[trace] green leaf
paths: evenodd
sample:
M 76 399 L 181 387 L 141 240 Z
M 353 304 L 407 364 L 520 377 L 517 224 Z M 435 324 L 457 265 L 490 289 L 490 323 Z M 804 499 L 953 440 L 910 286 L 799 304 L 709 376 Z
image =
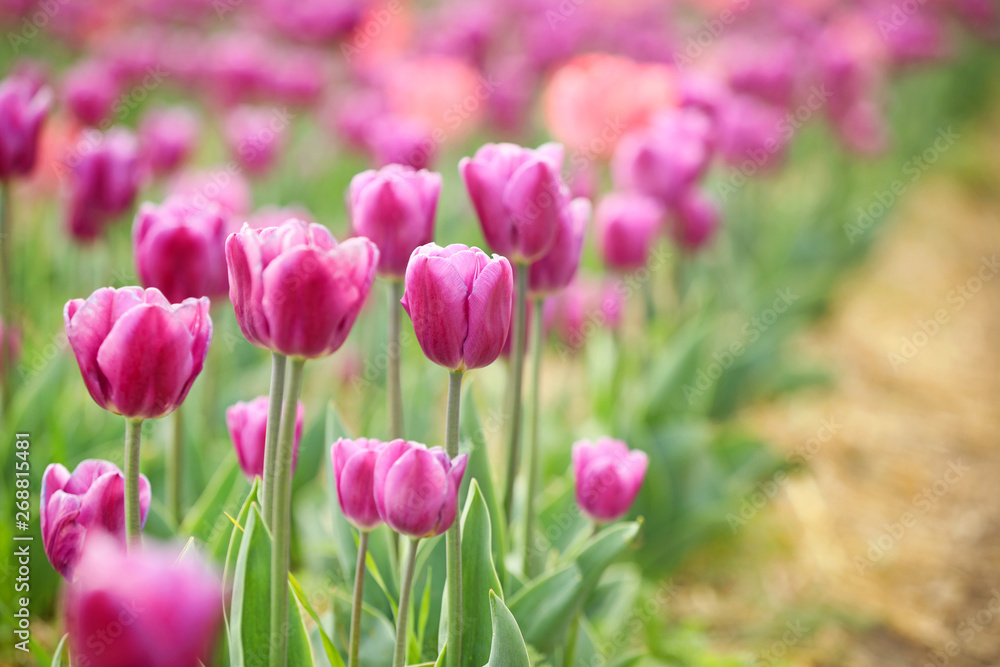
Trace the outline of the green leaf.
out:
M 65 633 L 57 645 L 54 652 L 51 664 L 51 667 L 62 667 L 63 663 L 63 656 L 69 635 Z M 66 657 L 66 661 L 69 665 L 69 655 L 67 652 Z
M 269 655 L 270 639 L 270 583 L 271 539 L 261 518 L 258 507 L 253 504 L 244 531 L 234 575 L 230 632 L 230 654 L 232 667 L 257 664 L 265 656 Z M 288 664 L 307 666 L 313 665 L 309 642 L 298 604 L 293 591 L 290 597 L 287 625 L 288 647 Z
M 344 667 L 345 664 L 331 639 L 323 627 L 322 622 L 318 614 L 312 606 L 307 596 L 299 583 L 293 575 L 290 575 L 290 583 L 292 592 L 294 597 L 314 622 L 320 635 L 325 653 L 332 667 Z
M 572 619 L 596 586 L 604 570 L 615 561 L 636 538 L 640 527 L 639 523 L 623 523 L 608 527 L 590 540 L 574 559 L 545 576 L 530 582 L 509 600 L 509 606 L 520 627 L 525 629 L 527 643 L 545 652 L 551 651 L 562 639 Z
M 231 504 L 238 503 L 246 487 L 241 470 L 234 456 L 228 456 L 213 476 L 202 495 L 184 518 L 178 530 L 179 535 L 185 537 L 191 536 L 202 542 L 209 542 L 215 532 L 215 527 L 223 524 L 219 522 L 229 523 L 223 514 Z
M 236 563 L 244 533 L 244 527 L 247 523 L 250 514 L 251 508 L 257 501 L 260 481 L 255 479 L 240 511 L 235 518 L 236 524 L 234 524 L 231 533 L 223 571 L 223 592 L 233 591 L 233 577 L 236 567 Z M 230 628 L 228 606 L 223 604 L 225 625 L 228 633 Z
M 490 650 L 489 661 L 483 667 L 530 667 L 530 662 L 524 638 L 514 616 L 492 590 L 489 595 L 492 618 L 492 642 Z
M 488 620 L 491 616 L 490 591 L 499 591 L 502 598 L 502 588 L 494 564 L 492 552 L 492 535 L 490 515 L 477 479 L 472 479 L 470 488 L 462 518 L 461 528 L 462 540 L 461 550 L 462 564 L 462 611 L 463 635 L 461 660 L 463 667 L 481 667 L 489 658 L 490 627 Z

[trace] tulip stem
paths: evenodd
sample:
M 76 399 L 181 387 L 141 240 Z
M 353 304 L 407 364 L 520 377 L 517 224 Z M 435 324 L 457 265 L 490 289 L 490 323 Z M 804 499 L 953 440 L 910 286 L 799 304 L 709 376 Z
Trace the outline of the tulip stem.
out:
M 528 275 L 530 266 L 526 264 L 518 264 L 516 271 L 517 276 L 515 320 L 510 379 L 512 390 L 508 392 L 509 405 L 507 413 L 510 418 L 508 436 L 508 461 L 504 500 L 505 516 L 509 526 L 511 520 L 515 482 L 519 466 L 519 452 L 521 429 L 522 391 L 526 334 Z
M 410 545 L 402 583 L 397 618 L 396 636 L 393 667 L 404 667 L 406 662 L 408 613 L 410 604 L 410 599 L 417 555 L 418 539 L 411 539 Z
M 180 525 L 182 518 L 181 493 L 182 479 L 183 445 L 183 427 L 182 406 L 177 406 L 173 416 L 173 427 L 172 436 L 166 460 L 166 505 L 170 516 L 176 527 Z
M 367 549 L 368 551 L 369 532 L 361 531 L 359 541 L 351 620 L 351 630 L 349 652 L 349 667 L 359 667 L 359 649 L 361 629 L 361 620 Z
M 279 430 L 282 411 L 282 403 L 284 391 L 287 356 L 273 351 L 269 400 L 266 431 L 264 472 L 261 489 L 263 516 L 270 525 L 274 509 L 272 490 L 275 482 L 275 472 Z
M 304 359 L 292 359 L 282 407 L 274 476 L 274 483 L 270 492 L 273 509 L 271 528 L 273 543 L 271 563 L 271 637 L 269 667 L 284 667 L 287 663 L 287 628 L 290 555 L 292 467 L 297 408 L 303 378 Z
M 462 589 L 461 546 L 460 520 L 456 520 L 446 535 L 446 560 L 448 591 L 448 648 L 446 660 L 447 667 L 457 667 L 461 664 L 463 619 L 462 614 L 463 593 Z M 451 460 L 458 456 L 459 442 L 459 421 L 463 371 L 455 371 L 450 374 L 448 401 L 446 435 L 446 452 Z
M 575 655 L 580 623 L 580 612 L 574 614 L 568 633 L 567 644 L 565 650 L 563 663 L 564 667 L 573 667 L 575 660 Z
M 140 459 L 140 451 L 142 420 L 138 419 L 126 419 L 126 429 L 124 458 L 125 476 L 125 522 L 127 546 L 129 550 L 139 545 L 141 538 L 141 517 L 139 491 Z
M 14 332 L 14 324 L 11 317 L 12 311 L 10 292 L 10 243 L 11 239 L 10 218 L 10 182 L 3 179 L 0 183 L 0 328 L 4 329 L 0 335 L 0 411 L 7 411 L 10 394 L 11 370 L 11 339 Z
M 390 420 L 390 436 L 392 440 L 403 438 L 404 426 L 404 420 L 400 372 L 401 358 L 400 334 L 401 326 L 401 313 L 402 307 L 400 303 L 403 295 L 403 283 L 399 280 L 392 280 L 389 287 L 388 336 L 388 355 L 389 363 L 388 367 L 387 384 L 388 407 Z
M 536 547 L 535 530 L 534 502 L 539 482 L 540 468 L 539 438 L 540 424 L 540 386 L 543 344 L 542 337 L 542 329 L 544 306 L 544 299 L 538 298 L 534 304 L 535 311 L 532 326 L 532 373 L 531 382 L 532 394 L 531 398 L 532 406 L 528 451 L 529 480 L 527 490 L 525 515 L 524 564 L 524 573 L 529 581 L 537 575 L 538 551 Z

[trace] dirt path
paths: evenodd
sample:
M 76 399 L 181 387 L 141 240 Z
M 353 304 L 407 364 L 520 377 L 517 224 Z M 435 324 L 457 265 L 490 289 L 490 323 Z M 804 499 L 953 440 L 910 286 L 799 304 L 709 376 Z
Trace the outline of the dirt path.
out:
M 754 646 L 756 664 L 969 666 L 1000 664 L 1000 196 L 1000 117 L 965 149 L 973 164 L 963 164 L 966 185 L 960 185 L 956 172 L 929 174 L 899 205 L 898 217 L 862 270 L 843 285 L 828 321 L 801 339 L 803 354 L 837 373 L 834 387 L 767 406 L 749 416 L 751 426 L 789 453 L 808 459 L 806 470 L 793 476 L 742 533 L 733 553 L 709 567 L 708 582 L 688 586 L 676 611 L 678 618 L 704 618 L 721 645 L 741 651 Z M 968 168 L 977 176 L 979 188 L 968 187 Z M 697 563 L 688 576 L 697 581 Z

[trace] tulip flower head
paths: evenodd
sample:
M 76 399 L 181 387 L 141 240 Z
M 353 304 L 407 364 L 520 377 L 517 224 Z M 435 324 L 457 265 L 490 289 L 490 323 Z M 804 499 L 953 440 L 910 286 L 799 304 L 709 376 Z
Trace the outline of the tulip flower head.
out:
M 152 110 L 143 117 L 139 132 L 141 151 L 144 160 L 156 174 L 170 173 L 178 168 L 189 156 L 195 147 L 199 134 L 199 121 L 194 113 L 183 107 Z
M 148 419 L 162 417 L 174 411 L 183 401 L 202 368 L 212 336 L 212 324 L 208 298 L 188 299 L 179 304 L 172 304 L 155 288 L 126 287 L 118 289 L 101 287 L 86 300 L 74 299 L 64 307 L 64 321 L 69 342 L 76 356 L 86 386 L 92 397 L 101 407 L 130 419 Z
M 366 237 L 374 242 L 379 250 L 378 272 L 383 275 L 399 279 L 403 278 L 410 257 L 415 249 L 433 241 L 436 210 L 442 184 L 441 174 L 422 170 L 418 171 L 403 165 L 390 165 L 377 171 L 370 170 L 357 175 L 351 180 L 350 197 L 353 228 L 357 235 Z
M 529 291 L 534 298 L 559 292 L 573 281 L 579 267 L 586 232 L 591 212 L 591 205 L 588 199 L 579 198 L 572 201 L 570 205 L 564 209 L 555 243 L 549 252 L 529 267 Z
M 580 441 L 573 446 L 572 459 L 576 483 L 576 499 L 581 509 L 594 520 L 602 523 L 615 521 L 625 515 L 633 503 L 644 481 L 648 465 L 648 458 L 645 453 L 637 450 L 630 451 L 623 442 L 603 437 L 595 443 Z
M 511 266 L 506 258 L 495 256 L 491 259 L 480 249 L 457 244 L 443 248 L 432 243 L 416 249 L 407 267 L 402 305 L 413 322 L 417 339 L 426 356 L 432 361 L 453 371 L 462 371 L 485 367 L 493 363 L 500 355 L 507 337 L 512 308 L 513 274 Z
M 605 263 L 610 268 L 625 272 L 637 270 L 646 264 L 652 245 L 663 228 L 664 211 L 657 200 L 640 194 L 624 193 L 612 193 L 603 199 L 598 207 L 596 216 L 599 247 Z
M 428 449 L 425 445 L 400 439 L 387 444 L 376 460 L 374 470 L 374 496 L 379 515 L 386 524 L 396 532 L 418 539 L 441 535 L 451 527 L 457 515 L 458 491 L 467 465 L 467 455 L 463 454 L 451 460 L 442 448 Z
M 283 146 L 289 118 L 281 110 L 243 106 L 236 109 L 227 116 L 225 123 L 225 136 L 233 157 L 251 174 L 258 175 L 266 173 L 275 163 Z
M 330 450 L 339 504 L 346 519 L 359 530 L 365 532 L 373 530 L 382 523 L 375 500 L 374 489 L 374 477 L 377 459 L 387 446 L 379 440 L 361 438 L 356 440 L 339 439 Z
M 79 145 L 74 156 L 76 160 L 70 176 L 70 193 L 68 227 L 74 238 L 83 241 L 91 241 L 97 238 L 108 223 L 131 207 L 139 187 L 141 176 L 138 143 L 134 135 L 128 130 L 116 128 L 103 135 L 89 135 Z
M 278 227 L 252 229 L 247 225 L 227 239 L 226 247 L 231 299 L 241 331 L 254 345 L 296 358 L 311 359 L 329 356 L 343 345 L 373 285 L 379 253 L 374 243 L 364 238 L 353 238 L 339 244 L 325 227 L 296 220 L 290 220 Z
M 39 88 L 29 77 L 13 75 L 0 82 L 0 180 L 6 180 L 16 176 L 28 176 L 33 170 L 35 165 L 40 133 L 51 103 L 51 91 L 47 88 Z
M 128 665 L 151 667 L 193 667 L 211 663 L 213 648 L 222 618 L 222 608 L 219 603 L 220 578 L 195 554 L 185 554 L 179 561 L 177 551 L 152 543 L 128 554 L 116 543 L 102 534 L 88 539 L 76 573 L 76 583 L 68 588 L 65 600 L 66 621 L 74 663 L 98 667 L 121 667 Z M 113 641 L 101 641 L 94 638 L 114 636 Z
M 120 86 L 110 64 L 96 60 L 87 60 L 73 67 L 67 74 L 63 83 L 63 93 L 68 107 L 74 116 L 84 125 L 97 126 L 111 115 Z
M 248 479 L 264 476 L 265 448 L 269 400 L 268 396 L 261 396 L 249 402 L 238 402 L 226 410 L 226 424 L 241 468 Z M 298 401 L 293 446 L 292 470 L 297 467 L 297 456 L 303 428 L 305 411 L 303 403 Z
M 671 232 L 677 244 L 686 251 L 695 251 L 709 244 L 714 237 L 719 227 L 719 212 L 715 203 L 705 194 L 697 190 L 693 190 L 684 196 L 674 212 L 671 228 Z
M 42 480 L 40 513 L 42 538 L 45 552 L 52 566 L 67 580 L 72 580 L 74 571 L 82 555 L 85 539 L 91 531 L 105 532 L 125 547 L 124 475 L 115 464 L 101 460 L 85 460 L 71 473 L 62 464 L 51 464 L 46 468 Z M 140 522 L 145 525 L 151 499 L 151 487 L 145 475 L 139 475 Z

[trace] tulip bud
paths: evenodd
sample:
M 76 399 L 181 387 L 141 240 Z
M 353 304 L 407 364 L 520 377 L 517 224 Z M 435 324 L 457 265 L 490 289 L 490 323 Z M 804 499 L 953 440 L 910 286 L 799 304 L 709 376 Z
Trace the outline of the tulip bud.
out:
M 345 518 L 362 532 L 374 530 L 382 522 L 374 496 L 374 478 L 376 463 L 379 456 L 386 448 L 386 444 L 378 440 L 361 438 L 356 440 L 339 439 L 332 447 L 331 456 L 339 503 Z
M 91 59 L 74 66 L 66 75 L 63 85 L 63 93 L 68 107 L 72 113 L 82 124 L 96 127 L 103 121 L 110 117 L 119 89 L 119 84 L 111 68 L 105 63 Z
M 433 243 L 418 248 L 413 254 L 406 272 L 403 306 L 413 322 L 417 339 L 426 356 L 432 361 L 453 371 L 481 368 L 492 364 L 499 356 L 507 337 L 512 308 L 513 276 L 510 264 L 506 258 L 495 256 L 491 259 L 481 250 L 457 244 L 442 248 Z
M 77 359 L 85 383 L 92 397 L 102 408 L 131 419 L 148 419 L 162 417 L 174 411 L 183 401 L 202 368 L 212 336 L 212 324 L 208 298 L 188 299 L 173 306 L 156 288 L 99 288 L 87 300 L 77 299 L 67 302 L 64 311 L 66 333 Z
M 225 135 L 230 151 L 238 162 L 251 174 L 258 175 L 266 173 L 275 163 L 283 145 L 288 124 L 288 120 L 278 109 L 259 108 L 244 106 L 235 110 L 227 116 L 225 123 Z
M 550 251 L 555 243 L 561 221 L 570 202 L 570 194 L 560 175 L 563 159 L 563 147 L 557 144 L 546 144 L 534 150 L 504 143 L 483 145 L 472 158 L 463 158 L 458 166 L 488 243 L 493 250 L 519 263 L 533 263 Z
M 603 285 L 577 280 L 556 296 L 546 301 L 543 326 L 554 333 L 562 341 L 564 352 L 575 352 L 581 350 L 589 337 L 599 330 L 614 330 L 620 327 L 624 308 L 623 295 L 613 284 Z
M 249 402 L 238 402 L 226 410 L 226 423 L 241 468 L 248 479 L 264 476 L 265 449 L 267 418 L 269 403 L 269 396 L 261 396 Z M 297 407 L 293 449 L 292 469 L 297 468 L 297 456 L 303 428 L 305 409 L 303 403 L 299 400 Z
M 586 199 L 575 199 L 564 210 L 554 245 L 548 253 L 529 267 L 529 292 L 534 297 L 544 296 L 560 291 L 572 282 L 578 270 L 591 209 L 590 201 Z
M 596 210 L 598 243 L 605 264 L 612 269 L 626 272 L 639 269 L 646 264 L 653 244 L 662 228 L 664 211 L 656 200 L 639 194 L 621 193 L 612 193 L 603 199 Z
M 742 168 L 749 161 L 756 165 L 756 170 L 773 170 L 782 162 L 791 134 L 784 130 L 785 112 L 781 108 L 773 106 L 746 95 L 736 95 L 726 102 L 719 117 L 718 149 L 720 154 L 727 164 Z
M 0 82 L 0 180 L 6 180 L 16 176 L 28 176 L 33 170 L 35 165 L 40 132 L 48 113 L 51 100 L 51 91 L 47 88 L 40 88 L 27 76 L 11 76 Z
M 704 194 L 696 190 L 692 190 L 683 197 L 675 210 L 672 222 L 671 231 L 675 240 L 683 249 L 691 251 L 701 248 L 711 242 L 719 226 L 719 212 L 713 201 Z
M 415 249 L 433 241 L 436 210 L 442 183 L 440 174 L 423 170 L 419 171 L 400 165 L 390 165 L 378 171 L 370 170 L 357 175 L 352 179 L 350 190 L 353 229 L 357 235 L 366 237 L 375 243 L 379 250 L 378 273 L 400 279 L 404 276 L 409 259 Z
M 132 133 L 120 128 L 116 128 L 104 135 L 99 135 L 96 145 L 89 145 L 90 139 L 83 139 L 77 151 L 78 155 L 71 176 L 68 226 L 73 236 L 82 241 L 90 241 L 98 237 L 109 222 L 132 206 L 140 183 L 140 166 L 137 141 Z
M 442 448 L 428 449 L 424 444 L 396 440 L 387 444 L 376 460 L 374 471 L 374 496 L 379 515 L 386 524 L 396 532 L 418 539 L 441 535 L 451 527 L 457 514 L 458 493 L 467 463 L 467 455 L 463 454 L 451 461 Z
M 206 296 L 214 299 L 228 294 L 228 276 L 225 257 L 225 244 L 229 226 L 228 216 L 218 204 L 210 203 L 206 208 L 196 208 L 190 203 L 174 197 L 159 205 L 147 202 L 140 207 L 133 226 L 133 254 L 138 274 L 144 286 L 158 288 L 171 303 L 178 303 L 185 299 Z
M 435 158 L 437 146 L 431 133 L 421 121 L 390 114 L 384 114 L 366 123 L 363 132 L 363 142 L 371 153 L 375 163 L 380 166 L 386 166 L 392 164 L 400 164 L 421 170 L 429 167 Z
M 61 464 L 51 464 L 46 468 L 42 480 L 40 511 L 41 527 L 44 550 L 52 566 L 67 580 L 72 580 L 74 571 L 81 557 L 85 539 L 90 531 L 105 531 L 125 546 L 124 476 L 117 466 L 107 461 L 97 460 L 85 460 L 79 464 L 72 474 Z M 144 525 L 148 513 L 151 497 L 149 480 L 143 475 L 139 476 L 140 521 Z
M 625 443 L 607 438 L 603 438 L 594 443 L 582 440 L 573 446 L 572 459 L 576 483 L 576 497 L 579 507 L 596 522 L 612 522 L 624 516 L 632 505 L 644 481 L 648 465 L 648 457 L 644 452 L 629 450 Z
M 156 174 L 170 173 L 178 168 L 189 156 L 197 143 L 199 132 L 199 123 L 196 114 L 183 107 L 152 110 L 144 116 L 139 131 L 141 152 L 145 161 Z
M 291 219 L 281 226 L 256 230 L 244 225 L 242 230 L 229 236 L 226 247 L 231 299 L 241 331 L 250 342 L 257 346 L 297 358 L 312 359 L 332 354 L 343 345 L 373 285 L 379 253 L 373 242 L 363 238 L 353 238 L 339 244 L 325 227 Z
M 118 667 L 126 665 L 149 667 L 192 667 L 212 663 L 213 648 L 221 623 L 222 607 L 219 603 L 220 580 L 196 553 L 187 553 L 178 560 L 178 550 L 150 544 L 128 554 L 114 541 L 100 535 L 88 540 L 76 573 L 76 583 L 68 588 L 65 602 L 66 624 L 69 634 L 73 663 L 93 667 Z

